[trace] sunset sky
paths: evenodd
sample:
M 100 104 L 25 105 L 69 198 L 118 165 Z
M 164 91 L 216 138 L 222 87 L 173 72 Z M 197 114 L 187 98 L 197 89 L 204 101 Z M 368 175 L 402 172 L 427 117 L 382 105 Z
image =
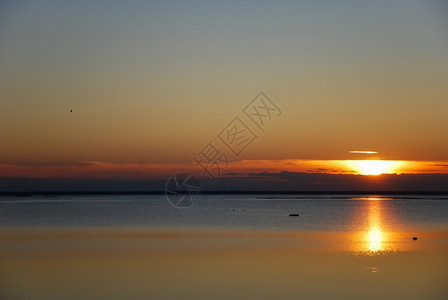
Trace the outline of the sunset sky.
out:
M 444 1 L 225 1 L 19 1 L 0 1 L 0 177 L 63 178 L 113 178 L 128 179 L 163 178 L 177 172 L 200 172 L 193 159 L 210 140 L 219 143 L 218 134 L 237 116 L 258 136 L 238 157 L 233 157 L 228 170 L 234 174 L 295 172 L 341 174 L 412 173 L 448 173 L 448 37 L 448 4 Z M 263 132 L 242 111 L 262 91 L 282 112 L 267 123 Z M 356 160 L 394 161 L 370 166 Z

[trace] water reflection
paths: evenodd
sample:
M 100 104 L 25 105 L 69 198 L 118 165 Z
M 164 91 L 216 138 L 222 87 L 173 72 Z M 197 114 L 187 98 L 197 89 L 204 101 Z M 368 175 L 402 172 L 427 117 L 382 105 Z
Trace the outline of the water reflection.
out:
M 397 251 L 396 247 L 397 243 L 394 243 L 398 237 L 397 233 L 393 233 L 389 231 L 390 226 L 394 224 L 396 220 L 394 220 L 392 214 L 388 213 L 387 200 L 380 197 L 369 197 L 364 199 L 365 200 L 365 220 L 360 229 L 355 235 L 356 242 L 353 250 L 358 253 L 373 255 L 383 254 L 389 252 Z M 384 219 L 387 217 L 387 225 Z
M 383 250 L 383 242 L 382 244 L 383 238 L 383 232 L 379 229 L 375 227 L 373 229 L 372 227 L 368 233 L 367 239 L 369 244 L 368 245 L 368 250 L 374 252 L 378 251 Z
M 368 251 L 373 252 L 384 251 L 384 244 L 383 242 L 384 238 L 384 234 L 382 226 L 381 203 L 384 203 L 380 199 L 376 198 L 372 198 L 372 199 L 368 201 L 368 231 L 365 237 L 367 243 Z

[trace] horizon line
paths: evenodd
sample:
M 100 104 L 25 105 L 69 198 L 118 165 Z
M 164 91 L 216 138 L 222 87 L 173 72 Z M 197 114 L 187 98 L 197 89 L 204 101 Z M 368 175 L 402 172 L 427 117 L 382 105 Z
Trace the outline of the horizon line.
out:
M 302 195 L 311 194 L 356 194 L 365 195 L 367 194 L 378 195 L 376 194 L 405 195 L 432 194 L 437 195 L 448 195 L 448 190 L 446 191 L 429 190 L 403 191 L 394 190 L 376 191 L 349 190 L 341 191 L 303 191 L 287 190 L 283 191 L 261 190 L 257 191 L 241 190 L 219 190 L 215 191 L 209 190 L 207 191 L 201 191 L 200 194 L 304 194 Z M 122 190 L 124 191 L 19 191 L 0 191 L 0 196 L 10 195 L 15 196 L 52 195 L 103 195 L 138 194 L 166 194 L 166 192 L 162 190 L 158 191 L 128 191 Z

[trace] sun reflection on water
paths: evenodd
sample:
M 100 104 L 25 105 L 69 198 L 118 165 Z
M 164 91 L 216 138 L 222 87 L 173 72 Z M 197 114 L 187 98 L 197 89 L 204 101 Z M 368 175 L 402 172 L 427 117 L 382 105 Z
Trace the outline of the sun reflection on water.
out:
M 368 251 L 375 253 L 384 250 L 384 244 L 383 242 L 384 238 L 384 234 L 382 224 L 381 205 L 382 201 L 375 197 L 371 200 L 368 200 L 368 216 L 367 221 L 368 219 L 367 227 L 368 225 L 368 230 L 365 236 Z
M 383 233 L 380 229 L 376 227 L 371 227 L 373 228 L 370 228 L 367 234 L 368 248 L 369 251 L 373 252 L 377 252 L 383 250 Z
M 360 223 L 356 226 L 360 226 L 353 232 L 353 238 L 354 238 L 351 250 L 357 254 L 366 255 L 380 255 L 396 251 L 398 250 L 394 248 L 398 245 L 393 241 L 399 238 L 399 232 L 390 232 L 390 226 L 395 223 L 395 221 L 388 211 L 388 198 L 374 195 L 358 199 L 363 202 L 363 213 L 357 217 L 362 219 Z
M 351 238 L 351 243 L 349 247 L 351 252 L 357 255 L 366 255 L 370 256 L 385 255 L 398 252 L 413 251 L 422 244 L 413 242 L 412 237 L 418 235 L 414 227 L 403 223 L 396 211 L 397 205 L 393 204 L 394 200 L 389 197 L 383 197 L 379 195 L 371 195 L 371 196 L 356 198 L 356 201 L 362 201 L 361 208 L 354 220 L 354 226 L 350 234 Z

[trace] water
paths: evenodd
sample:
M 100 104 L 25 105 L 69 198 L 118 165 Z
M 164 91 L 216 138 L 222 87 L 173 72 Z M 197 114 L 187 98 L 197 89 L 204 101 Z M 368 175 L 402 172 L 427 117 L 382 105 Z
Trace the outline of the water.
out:
M 383 230 L 396 231 L 423 230 L 438 228 L 448 229 L 448 197 L 437 195 L 374 195 L 370 196 L 350 195 L 264 195 L 251 194 L 249 195 L 202 195 L 196 205 L 187 209 L 179 209 L 173 206 L 166 200 L 165 195 L 65 195 L 53 196 L 35 195 L 26 197 L 0 196 L 0 227 L 79 227 L 138 226 L 152 228 L 179 229 L 198 228 L 209 229 L 299 231 L 326 231 L 349 232 L 366 229 L 373 217 Z M 293 213 L 298 213 L 300 217 L 289 217 Z
M 419 299 L 446 299 L 448 294 L 446 284 L 448 260 L 448 197 L 427 195 L 265 195 L 203 195 L 193 208 L 177 209 L 165 199 L 165 195 L 68 195 L 50 196 L 37 195 L 26 197 L 0 196 L 0 299 L 283 299 Z M 288 215 L 298 213 L 298 218 Z

